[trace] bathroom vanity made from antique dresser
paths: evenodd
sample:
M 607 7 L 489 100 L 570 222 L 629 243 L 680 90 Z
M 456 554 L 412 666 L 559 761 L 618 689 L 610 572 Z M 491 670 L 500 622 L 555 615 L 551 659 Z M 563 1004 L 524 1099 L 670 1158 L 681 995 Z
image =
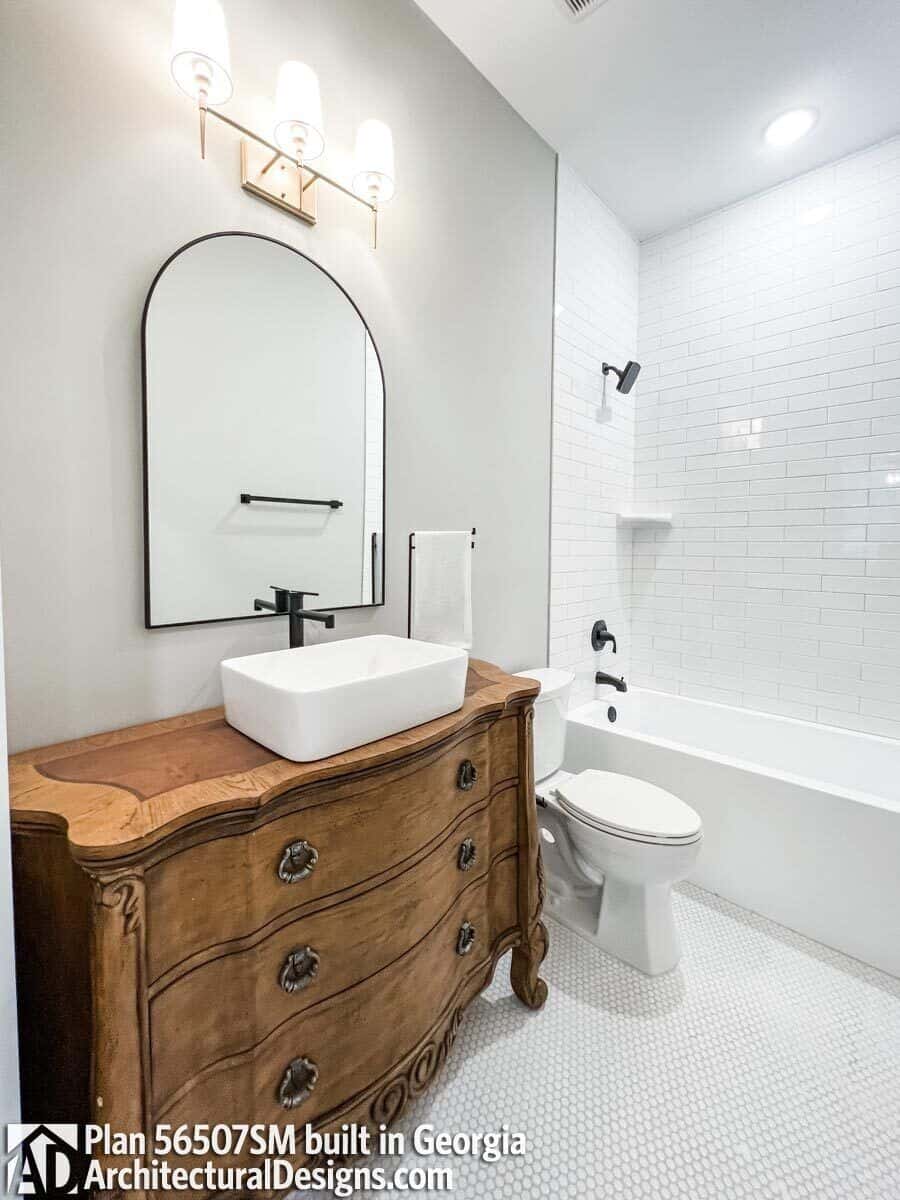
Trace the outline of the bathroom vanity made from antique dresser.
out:
M 15 902 L 24 1121 L 106 1123 L 115 1131 L 151 1131 L 156 1124 L 290 1123 L 328 1129 L 343 1122 L 389 1123 L 427 1087 L 446 1059 L 466 1006 L 490 981 L 499 955 L 512 948 L 512 987 L 526 1006 L 539 1008 L 547 992 L 537 973 L 547 945 L 541 914 L 543 892 L 532 774 L 532 705 L 539 685 L 472 660 L 464 708 L 439 720 L 328 759 L 301 765 L 281 759 L 228 726 L 217 709 L 17 755 L 11 761 Z

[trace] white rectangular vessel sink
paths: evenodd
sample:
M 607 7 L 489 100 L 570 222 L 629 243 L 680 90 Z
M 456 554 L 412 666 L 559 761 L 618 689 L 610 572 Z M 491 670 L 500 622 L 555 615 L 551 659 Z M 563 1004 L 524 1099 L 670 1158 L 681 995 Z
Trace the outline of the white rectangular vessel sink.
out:
M 226 719 L 234 727 L 286 759 L 303 762 L 324 758 L 426 722 L 461 708 L 464 701 L 468 656 L 465 650 L 386 635 L 375 635 L 225 660 L 221 663 Z

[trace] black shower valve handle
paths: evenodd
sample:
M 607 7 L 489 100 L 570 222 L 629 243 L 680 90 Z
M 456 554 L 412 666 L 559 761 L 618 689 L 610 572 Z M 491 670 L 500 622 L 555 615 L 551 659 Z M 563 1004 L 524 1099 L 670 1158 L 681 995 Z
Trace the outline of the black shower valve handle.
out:
M 608 632 L 607 624 L 605 620 L 599 620 L 595 622 L 591 632 L 591 646 L 594 651 L 601 651 L 607 643 L 611 643 L 612 647 L 613 653 L 617 653 L 617 645 L 615 636 Z

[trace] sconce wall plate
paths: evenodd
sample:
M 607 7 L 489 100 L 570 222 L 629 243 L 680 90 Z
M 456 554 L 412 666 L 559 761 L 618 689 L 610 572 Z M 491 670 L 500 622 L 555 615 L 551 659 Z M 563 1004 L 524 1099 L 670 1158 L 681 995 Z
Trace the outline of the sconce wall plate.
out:
M 287 158 L 274 154 L 265 146 L 245 138 L 241 142 L 241 184 L 245 190 L 312 225 L 317 222 L 317 187 L 318 175 L 308 170 L 299 168 Z

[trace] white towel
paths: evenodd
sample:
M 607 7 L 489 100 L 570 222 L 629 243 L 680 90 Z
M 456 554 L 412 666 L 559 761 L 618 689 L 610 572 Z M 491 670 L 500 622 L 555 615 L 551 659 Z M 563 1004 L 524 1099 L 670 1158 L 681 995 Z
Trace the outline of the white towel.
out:
M 410 580 L 411 596 L 411 638 L 469 649 L 472 643 L 472 533 L 467 531 L 415 531 Z

